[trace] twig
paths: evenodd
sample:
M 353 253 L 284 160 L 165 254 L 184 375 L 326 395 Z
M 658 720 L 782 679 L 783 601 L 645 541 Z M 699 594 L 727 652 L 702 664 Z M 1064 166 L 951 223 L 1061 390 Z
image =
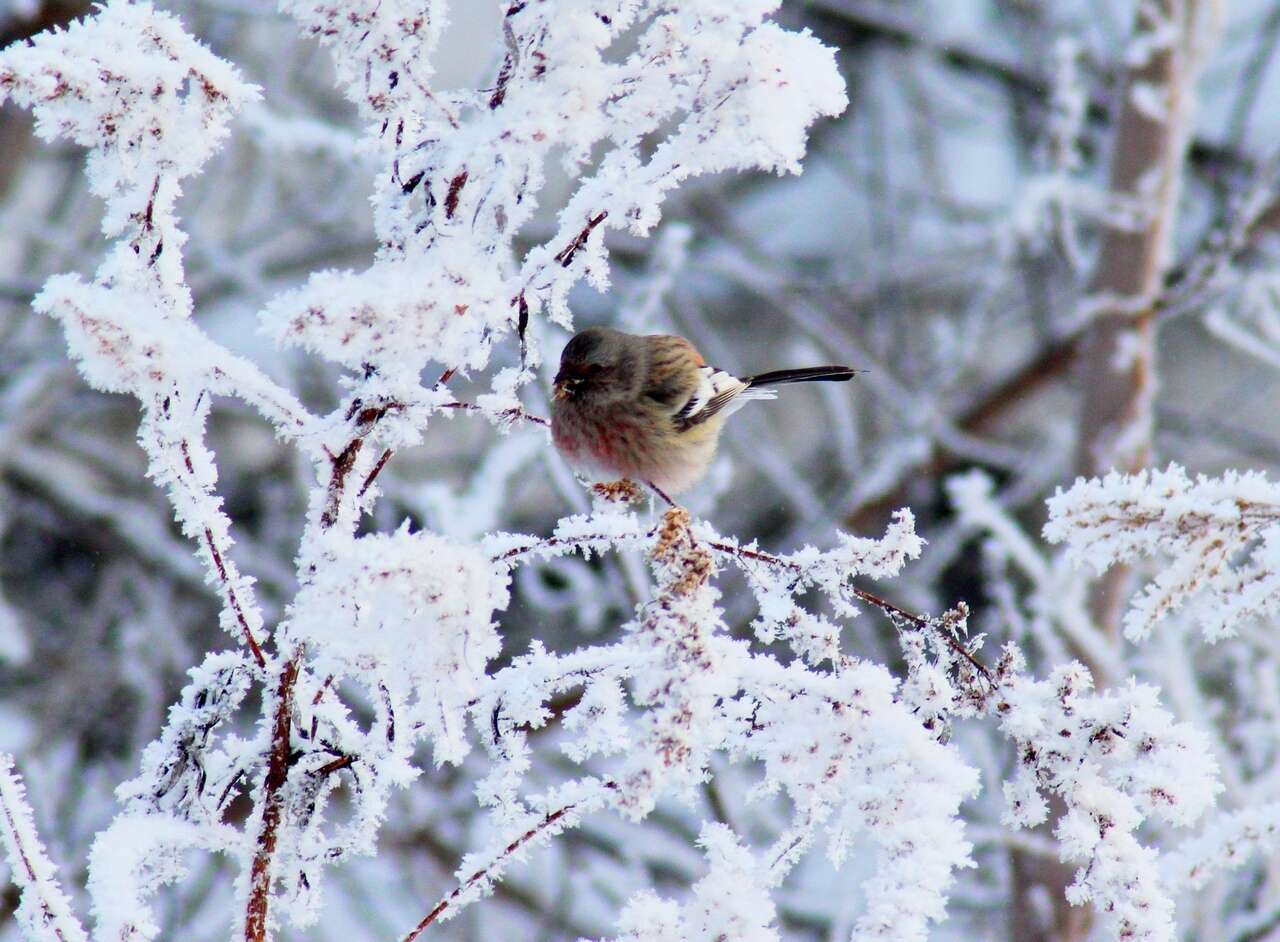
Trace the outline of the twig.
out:
M 566 538 L 558 537 L 551 537 L 543 539 L 536 539 L 528 545 L 513 548 L 490 559 L 494 563 L 507 563 L 514 566 L 519 561 L 518 557 L 535 553 L 542 550 L 565 548 L 572 550 L 583 545 L 598 542 L 607 542 L 623 538 L 615 534 L 593 534 Z M 652 538 L 656 533 L 656 528 L 632 535 L 636 539 Z
M 905 621 L 918 629 L 927 630 L 940 636 L 951 650 L 994 687 L 998 685 L 990 670 L 978 660 L 939 618 L 931 618 L 911 612 L 867 590 L 851 585 L 848 590 L 858 599 L 880 610 L 894 622 Z M 646 531 L 622 535 L 595 534 L 565 538 L 554 537 L 538 540 L 527 545 L 513 548 L 493 558 L 491 562 L 516 565 L 520 557 L 547 550 L 573 549 L 581 545 L 625 539 L 648 539 L 657 535 L 656 527 Z M 739 547 L 720 541 L 708 541 L 707 545 L 719 554 L 740 560 L 747 559 L 799 574 L 803 572 L 800 564 L 766 552 Z
M 552 938 L 569 939 L 580 939 L 600 936 L 598 927 L 575 923 L 571 914 L 558 910 L 548 911 L 541 895 L 536 889 L 514 884 L 510 878 L 494 885 L 494 894 L 503 900 L 518 906 L 532 916 L 548 922 L 548 927 L 557 930 Z M 422 826 L 401 838 L 393 837 L 406 850 L 414 853 L 425 851 L 436 864 L 446 870 L 452 869 L 465 851 L 445 841 L 437 831 L 428 826 Z
M 680 507 L 671 497 L 667 495 L 663 489 L 651 481 L 645 481 L 644 483 L 672 508 Z
M 318 777 L 323 777 L 345 768 L 352 766 L 356 760 L 356 756 L 352 755 L 344 755 L 329 762 L 315 770 L 312 774 Z
M 532 840 L 554 825 L 566 815 L 578 808 L 580 801 L 568 804 L 546 814 L 543 819 L 507 845 L 491 863 L 475 871 L 455 888 L 451 893 L 440 900 L 437 904 L 403 940 L 403 942 L 414 942 L 431 924 L 439 919 L 466 892 L 479 883 L 487 879 L 515 853 Z M 604 789 L 614 790 L 618 787 L 615 782 L 607 781 L 601 784 Z
M 282 790 L 287 778 L 290 754 L 293 691 L 300 669 L 302 652 L 300 648 L 283 667 L 277 689 L 271 748 L 263 786 L 261 823 L 256 843 L 257 847 L 251 867 L 244 936 L 246 942 L 265 942 L 271 884 L 271 864 L 276 849 L 283 808 Z
M 491 413 L 473 403 L 463 402 L 444 403 L 441 408 L 455 409 L 477 413 L 488 417 L 510 421 L 523 421 L 549 428 L 551 423 L 547 418 L 528 412 L 519 406 Z
M 952 632 L 939 619 L 926 617 L 912 612 L 855 585 L 848 587 L 852 594 L 864 602 L 879 609 L 894 622 L 905 621 L 920 629 L 928 630 L 939 635 L 953 652 L 957 654 L 994 687 L 997 683 L 988 668 L 975 658 Z M 768 553 L 733 546 L 722 542 L 710 541 L 708 545 L 721 554 L 761 562 L 774 567 L 783 568 L 798 574 L 804 572 L 799 564 Z
M 39 925 L 50 933 L 49 937 L 62 942 L 85 942 L 88 937 L 71 911 L 69 902 L 53 877 L 54 869 L 34 832 L 29 803 L 25 799 L 23 785 L 7 754 L 0 753 L 0 822 L 3 829 L 4 843 L 15 881 L 24 897 L 30 892 L 37 902 L 27 912 L 39 912 Z M 28 838 L 34 845 L 28 846 Z
M 265 669 L 266 665 L 265 657 L 253 635 L 236 592 L 230 581 L 222 555 L 215 542 L 211 528 L 205 526 L 204 533 L 205 540 L 226 595 L 228 603 L 241 627 L 247 644 L 259 669 Z
M 586 243 L 594 229 L 609 216 L 608 210 L 603 210 L 594 216 L 590 216 L 584 226 L 569 243 L 554 256 L 554 260 L 566 269 L 570 266 L 576 254 Z
M 345 448 L 338 455 L 331 457 L 331 475 L 328 490 L 328 499 L 320 520 L 322 527 L 326 529 L 332 526 L 336 522 L 347 477 L 355 463 L 364 441 L 363 437 L 355 437 L 350 440 Z
M 381 455 L 373 468 L 366 477 L 358 492 L 358 497 L 363 497 L 391 457 L 393 453 L 391 449 L 387 448 Z

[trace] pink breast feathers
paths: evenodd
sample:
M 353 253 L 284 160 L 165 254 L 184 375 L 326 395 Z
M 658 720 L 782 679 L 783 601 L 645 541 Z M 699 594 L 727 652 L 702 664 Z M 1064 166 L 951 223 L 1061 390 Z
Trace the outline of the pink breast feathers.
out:
M 556 446 L 575 469 L 591 476 L 634 476 L 638 471 L 638 430 L 631 421 L 607 415 L 578 413 L 572 420 L 558 423 L 553 432 Z

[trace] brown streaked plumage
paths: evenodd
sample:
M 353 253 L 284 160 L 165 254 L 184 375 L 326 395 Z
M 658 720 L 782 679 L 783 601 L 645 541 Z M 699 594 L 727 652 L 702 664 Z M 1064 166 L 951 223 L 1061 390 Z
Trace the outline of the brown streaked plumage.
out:
M 714 456 L 723 424 L 729 415 L 750 399 L 773 398 L 772 385 L 813 381 L 847 381 L 857 372 L 841 365 L 769 372 L 742 379 L 709 366 L 687 339 L 665 335 L 637 336 L 598 326 L 576 334 L 564 348 L 554 386 L 551 420 L 553 439 L 558 450 L 577 471 L 600 479 L 627 478 L 647 483 L 664 495 L 685 491 L 704 475 Z

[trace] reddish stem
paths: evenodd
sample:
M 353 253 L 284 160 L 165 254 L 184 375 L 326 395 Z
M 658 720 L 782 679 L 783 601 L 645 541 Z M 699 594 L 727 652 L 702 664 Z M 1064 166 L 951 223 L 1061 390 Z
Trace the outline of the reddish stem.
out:
M 468 890 L 486 878 L 523 846 L 545 831 L 566 815 L 577 808 L 579 803 L 575 802 L 548 813 L 540 822 L 509 843 L 492 863 L 477 870 L 461 883 L 447 896 L 441 899 L 437 904 L 403 940 L 403 942 L 414 942 L 432 923 L 436 921 Z M 616 782 L 608 781 L 602 784 L 605 789 L 615 790 L 617 786 Z
M 276 849 L 283 808 L 282 790 L 288 775 L 290 750 L 293 690 L 300 670 L 301 654 L 300 649 L 283 667 L 277 689 L 271 748 L 263 789 L 263 810 L 256 851 L 251 868 L 244 934 L 245 942 L 265 942 L 271 883 L 271 863 Z

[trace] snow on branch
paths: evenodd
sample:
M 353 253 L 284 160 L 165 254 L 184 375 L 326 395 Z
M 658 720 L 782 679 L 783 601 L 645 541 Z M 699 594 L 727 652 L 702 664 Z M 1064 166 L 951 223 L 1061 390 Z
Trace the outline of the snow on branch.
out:
M 203 664 L 189 671 L 191 680 L 183 690 L 179 702 L 172 706 L 163 733 L 144 750 L 141 775 L 117 788 L 117 795 L 137 814 L 152 812 L 198 823 L 218 824 L 229 800 L 236 795 L 235 785 L 246 773 L 239 756 L 222 749 L 218 739 L 221 728 L 231 720 L 249 689 L 253 668 L 252 662 L 239 652 L 221 652 L 208 655 Z
M 1280 845 L 1280 803 L 1270 802 L 1220 816 L 1207 822 L 1201 836 L 1183 843 L 1163 861 L 1163 876 L 1172 888 L 1200 889 L 1220 872 L 1242 866 L 1254 855 L 1271 856 Z
M 705 826 L 698 840 L 708 858 L 708 874 L 693 885 L 690 898 L 682 904 L 662 899 L 650 891 L 641 892 L 629 902 L 619 921 L 621 933 L 613 942 L 714 942 L 731 939 L 743 942 L 779 942 L 781 936 L 775 926 L 776 914 L 761 865 L 727 826 L 712 823 Z
M 780 880 L 822 834 L 837 864 L 857 833 L 869 838 L 882 856 L 867 896 L 875 902 L 860 921 L 857 938 L 922 938 L 929 921 L 943 918 L 951 874 L 970 862 L 958 815 L 960 803 L 976 789 L 976 775 L 944 741 L 952 718 L 993 715 L 1018 749 L 1020 768 L 1007 793 L 1011 825 L 1042 821 L 1051 792 L 1067 805 L 1060 836 L 1064 859 L 1080 865 L 1072 899 L 1098 904 L 1117 938 L 1170 939 L 1172 904 L 1155 871 L 1156 851 L 1137 842 L 1136 831 L 1147 819 L 1186 826 L 1206 810 L 1217 791 L 1215 764 L 1204 737 L 1160 708 L 1154 688 L 1136 685 L 1095 694 L 1086 669 L 1074 663 L 1039 681 L 1028 675 L 1018 651 L 1009 647 L 999 665 L 987 669 L 974 656 L 979 639 L 964 640 L 963 609 L 934 620 L 912 615 L 863 590 L 849 596 L 852 578 L 865 572 L 892 576 L 919 546 L 908 517 L 899 517 L 883 540 L 845 540 L 833 551 L 807 549 L 786 557 L 738 546 L 701 524 L 687 524 L 672 510 L 656 528 L 607 508 L 564 522 L 555 535 L 539 542 L 499 536 L 490 543 L 496 562 L 505 563 L 637 541 L 650 547 L 660 588 L 658 599 L 641 607 L 632 632 L 655 632 L 638 646 L 633 636 L 610 648 L 553 655 L 538 648 L 497 674 L 473 713 L 477 727 L 489 722 L 488 748 L 499 764 L 482 786 L 482 800 L 497 807 L 520 807 L 517 785 L 530 759 L 521 728 L 538 728 L 552 719 L 546 702 L 579 688 L 582 696 L 563 717 L 564 751 L 578 762 L 590 755 L 641 755 L 624 762 L 608 801 L 634 814 L 648 810 L 655 787 L 684 791 L 706 773 L 706 754 L 717 749 L 764 764 L 759 794 L 785 792 L 794 810 L 792 823 L 762 858 L 769 886 Z M 697 617 L 704 625 L 720 618 L 708 580 L 721 562 L 733 562 L 746 572 L 764 619 L 793 617 L 799 607 L 780 598 L 814 585 L 832 601 L 877 605 L 897 624 L 907 658 L 907 679 L 900 685 L 882 668 L 846 656 L 816 657 L 812 632 L 766 632 L 765 638 L 786 638 L 800 657 L 788 665 L 685 620 L 691 606 L 712 606 Z M 628 697 L 651 717 L 638 725 L 625 706 Z M 673 616 L 684 628 L 664 637 L 663 628 Z
M 1164 471 L 1145 471 L 1135 475 L 1110 474 L 1101 479 L 1080 480 L 1048 501 L 1049 519 L 1044 531 L 1047 540 L 1066 543 L 1068 555 L 1078 563 L 1088 563 L 1099 573 L 1113 565 L 1160 554 L 1172 560 L 1141 593 L 1125 617 L 1125 635 L 1135 641 L 1146 637 L 1158 622 L 1186 606 L 1189 615 L 1199 622 L 1207 639 L 1216 640 L 1232 635 L 1241 621 L 1274 615 L 1280 608 L 1280 489 L 1257 472 L 1228 472 L 1219 478 L 1189 477 L 1179 466 L 1171 465 Z
M 304 28 L 334 48 L 340 79 L 369 122 L 370 144 L 386 161 L 375 185 L 375 226 L 382 245 L 372 267 L 363 272 L 324 272 L 268 307 L 263 320 L 276 337 L 359 371 L 371 365 L 402 394 L 430 359 L 449 369 L 483 367 L 493 341 L 515 328 L 522 342 L 529 319 L 549 304 L 552 316 L 568 325 L 567 291 L 584 274 L 599 286 L 608 279 L 603 230 L 613 227 L 645 234 L 656 224 L 665 194 L 690 176 L 734 168 L 798 172 L 808 126 L 817 118 L 841 112 L 847 100 L 831 51 L 807 33 L 791 33 L 765 20 L 774 4 L 695 0 L 678 4 L 608 0 L 507 4 L 503 18 L 500 63 L 490 87 L 446 92 L 430 88 L 429 54 L 438 36 L 445 4 L 286 2 L 284 4 Z M 513 239 L 537 207 L 546 163 L 557 151 L 579 186 L 561 210 L 557 234 L 513 265 Z
M 1049 810 L 1043 794 L 1055 792 L 1067 806 L 1056 827 L 1063 860 L 1080 864 L 1067 898 L 1074 903 L 1092 902 L 1117 939 L 1166 940 L 1174 938 L 1172 895 L 1160 881 L 1156 850 L 1139 843 L 1135 832 L 1148 819 L 1184 826 L 1193 823 L 1210 807 L 1218 790 L 1217 767 L 1205 736 L 1191 725 L 1178 723 L 1160 706 L 1156 689 L 1137 683 L 1095 694 L 1087 671 L 1076 663 L 1059 668 L 1043 681 L 1024 675 L 1019 653 L 1009 648 L 1001 662 L 1001 694 L 995 706 L 1002 728 L 1017 747 L 1018 767 L 1005 786 L 1008 824 L 1031 827 L 1045 820 Z
M 23 782 L 15 769 L 11 755 L 0 753 L 0 834 L 13 878 L 20 891 L 20 900 L 15 914 L 24 938 L 30 942 L 87 942 L 88 937 L 71 909 L 70 902 L 57 883 L 55 868 L 37 834 Z
M 828 858 L 838 867 L 846 860 L 857 840 L 873 846 L 874 874 L 863 887 L 869 904 L 857 923 L 855 939 L 923 940 L 929 924 L 945 917 L 948 892 L 957 870 L 973 865 L 959 814 L 961 803 L 977 794 L 977 772 L 920 720 L 911 703 L 898 693 L 896 680 L 881 666 L 860 661 L 834 674 L 816 676 L 794 664 L 783 667 L 768 657 L 756 656 L 744 668 L 743 693 L 725 708 L 731 727 L 730 751 L 763 762 L 765 774 L 756 791 L 762 795 L 782 790 L 795 806 L 794 822 L 767 850 L 768 885 L 777 885 L 819 837 L 826 833 Z
M 607 806 L 633 818 L 645 818 L 663 795 L 688 798 L 710 774 L 713 753 L 761 763 L 765 773 L 756 795 L 786 793 L 794 819 L 772 845 L 757 852 L 710 837 L 761 889 L 750 913 L 742 900 L 725 900 L 709 925 L 739 924 L 767 939 L 773 911 L 767 897 L 818 839 L 825 837 L 832 862 L 843 862 L 856 835 L 873 843 L 880 867 L 869 893 L 877 900 L 859 924 L 859 938 L 915 940 L 945 915 L 946 894 L 955 870 L 970 864 L 958 807 L 976 789 L 976 773 L 898 695 L 898 684 L 885 669 L 830 650 L 829 657 L 783 663 L 728 634 L 714 581 L 725 561 L 744 569 L 760 606 L 778 592 L 791 597 L 814 586 L 834 603 L 852 606 L 848 587 L 856 575 L 893 575 L 920 547 L 909 515 L 898 516 L 883 540 L 843 538 L 828 552 L 807 548 L 788 558 L 741 547 L 673 508 L 652 528 L 615 505 L 600 504 L 594 513 L 564 520 L 554 535 L 543 540 L 497 534 L 487 543 L 495 564 L 505 567 L 534 559 L 638 543 L 647 549 L 656 583 L 655 596 L 637 609 L 620 642 L 555 655 L 537 646 L 489 679 L 472 708 L 472 720 L 495 766 L 477 790 L 494 821 L 492 847 L 469 858 L 458 871 L 459 889 L 440 912 L 449 916 L 485 888 L 518 843 L 522 849 L 553 810 L 572 808 L 575 823 L 585 811 Z M 573 762 L 605 761 L 609 778 L 588 777 L 526 800 L 519 792 L 531 759 L 526 733 L 553 720 L 548 701 L 567 695 L 574 701 L 560 718 L 561 749 Z M 623 921 L 625 931 L 640 932 L 648 897 L 635 899 Z M 808 634 L 777 632 L 798 650 L 814 651 Z M 970 664 L 957 654 L 950 673 L 972 678 Z M 704 938 L 684 917 L 678 938 Z M 903 628 L 914 632 L 940 627 L 921 621 Z
M 404 763 L 407 776 L 415 739 L 429 738 L 438 764 L 459 762 L 469 750 L 465 734 L 465 711 L 481 685 L 489 661 L 499 653 L 500 641 L 492 615 L 507 604 L 507 580 L 478 548 L 425 533 L 409 533 L 407 525 L 391 535 L 374 534 L 356 539 L 302 590 L 295 603 L 292 621 L 296 638 L 313 651 L 310 669 L 336 683 L 349 679 L 369 687 L 372 700 L 383 700 L 387 721 L 399 727 L 401 735 L 388 734 L 376 749 L 366 742 L 348 744 L 370 767 L 370 775 L 386 774 L 391 759 Z M 381 771 L 374 771 L 374 758 L 379 759 Z
M 178 19 L 147 4 L 111 0 L 93 17 L 73 23 L 65 30 L 42 33 L 28 44 L 16 44 L 0 56 L 0 94 L 35 112 L 37 134 L 46 139 L 67 138 L 89 150 L 88 177 L 94 192 L 108 202 L 108 212 L 102 228 L 108 236 L 148 233 L 159 228 L 150 247 L 155 252 L 161 235 L 172 234 L 172 203 L 178 192 L 176 180 L 196 173 L 227 135 L 227 123 L 235 110 L 258 96 L 256 90 L 242 81 L 232 66 L 212 54 L 184 31 Z M 179 249 L 181 238 L 168 248 Z M 176 266 L 166 272 L 177 276 Z
M 180 882 L 188 873 L 182 854 L 193 850 L 223 852 L 234 859 L 240 852 L 239 834 L 228 825 L 194 824 L 162 814 L 121 814 L 97 836 L 89 860 L 89 889 L 94 902 L 96 937 L 124 942 L 147 942 L 160 936 L 161 928 L 147 901 L 161 886 Z
M 223 598 L 222 625 L 250 649 L 260 667 L 266 662 L 260 648 L 262 620 L 249 579 L 241 575 L 229 555 L 229 522 L 214 491 L 217 468 L 202 438 L 213 392 L 235 392 L 262 410 L 283 436 L 302 437 L 310 425 L 306 412 L 291 394 L 273 384 L 257 368 L 215 344 L 190 320 L 191 302 L 180 257 L 185 238 L 173 213 L 182 178 L 197 172 L 226 136 L 232 113 L 258 94 L 233 69 L 185 33 L 177 19 L 146 4 L 111 0 L 93 16 L 0 53 L 0 99 L 11 98 L 34 111 L 38 133 L 47 138 L 66 137 L 90 150 L 87 169 L 91 188 L 105 200 L 104 232 L 117 240 L 91 284 L 72 274 L 51 277 L 33 307 L 62 321 L 70 348 L 87 380 L 98 388 L 137 395 L 144 409 L 139 441 L 149 457 L 149 474 L 168 491 L 184 533 L 199 545 L 209 581 Z

